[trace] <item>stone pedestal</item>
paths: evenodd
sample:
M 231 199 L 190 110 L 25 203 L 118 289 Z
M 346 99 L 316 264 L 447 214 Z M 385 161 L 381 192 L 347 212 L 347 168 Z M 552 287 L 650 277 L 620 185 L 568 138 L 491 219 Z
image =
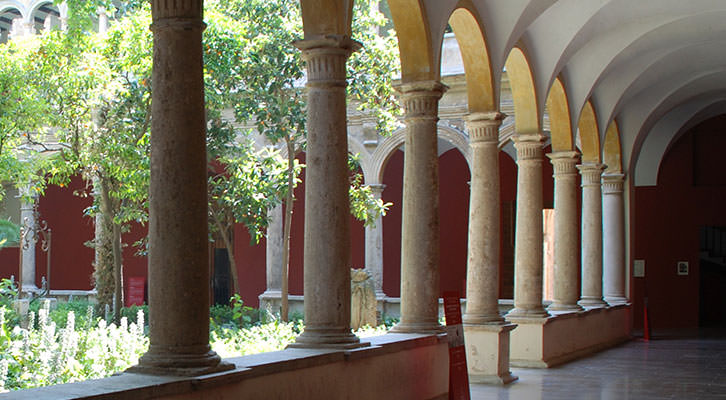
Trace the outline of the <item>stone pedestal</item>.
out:
M 578 303 L 585 308 L 602 307 L 608 305 L 602 300 L 603 255 L 602 248 L 602 210 L 601 175 L 606 166 L 596 163 L 586 163 L 577 166 L 582 176 L 582 249 L 581 256 L 582 262 L 581 299 Z
M 627 302 L 625 283 L 626 270 L 625 265 L 625 230 L 623 193 L 624 187 L 624 174 L 603 174 L 602 179 L 603 223 L 603 282 L 604 300 L 611 305 L 623 304 Z
M 307 38 L 296 43 L 307 64 L 308 87 L 306 178 L 305 202 L 304 287 L 305 330 L 290 347 L 321 347 L 350 348 L 365 345 L 350 331 L 351 313 L 349 203 L 348 187 L 346 105 L 346 60 L 360 45 L 344 36 L 327 36 L 323 38 Z
M 583 309 L 577 303 L 580 293 L 578 282 L 580 273 L 578 252 L 579 248 L 577 204 L 577 171 L 576 166 L 580 155 L 576 152 L 558 152 L 548 154 L 554 168 L 555 192 L 555 242 L 554 255 L 555 259 L 554 272 L 554 302 L 548 307 L 548 311 L 565 312 L 578 311 Z
M 468 127 L 472 152 L 469 228 L 468 237 L 467 294 L 467 307 L 462 321 L 469 324 L 500 323 L 504 321 L 498 311 L 499 283 L 500 216 L 500 196 L 498 147 L 499 127 L 505 116 L 497 112 L 488 114 L 484 113 L 471 114 L 468 119 Z
M 518 318 L 543 318 L 549 315 L 542 305 L 543 281 L 543 224 L 542 209 L 543 205 L 542 180 L 543 145 L 544 136 L 538 133 L 515 135 L 513 139 L 517 154 L 518 175 L 517 180 L 517 203 L 515 247 L 515 271 L 514 308 L 506 316 L 508 320 L 519 323 Z
M 207 167 L 205 139 L 206 125 L 202 68 L 202 0 L 191 0 L 183 2 L 158 1 L 152 1 L 154 45 L 151 158 L 149 213 L 149 289 L 150 345 L 147 352 L 129 372 L 169 375 L 202 375 L 234 368 L 232 364 L 222 363 L 219 356 L 211 350 L 209 343 L 209 294 L 207 188 Z
M 405 111 L 405 119 L 407 127 L 405 142 L 404 165 L 401 271 L 401 320 L 391 331 L 399 333 L 430 333 L 443 332 L 443 327 L 438 323 L 439 276 L 439 198 L 437 134 L 438 102 L 447 87 L 434 80 L 402 84 L 398 88 L 401 93 Z
M 512 324 L 468 324 L 464 323 L 464 330 L 469 378 L 470 383 L 481 383 L 508 384 L 518 378 L 512 375 L 509 367 L 510 349 L 510 332 L 518 325 Z

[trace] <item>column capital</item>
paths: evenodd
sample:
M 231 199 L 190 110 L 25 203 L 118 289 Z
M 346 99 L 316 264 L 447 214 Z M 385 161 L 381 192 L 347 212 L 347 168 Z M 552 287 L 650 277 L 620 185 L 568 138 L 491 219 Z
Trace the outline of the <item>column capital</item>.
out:
M 466 118 L 469 135 L 470 143 L 474 144 L 475 143 L 485 142 L 498 143 L 499 137 L 499 128 L 506 115 L 497 111 L 491 112 L 478 112 L 469 114 Z
M 378 198 L 380 198 L 383 191 L 386 187 L 386 185 L 385 184 L 377 183 L 373 183 L 365 185 L 369 187 L 370 187 L 374 195 Z
M 557 152 L 547 153 L 546 155 L 550 160 L 554 168 L 554 177 L 556 178 L 568 176 L 577 176 L 577 170 L 576 166 L 580 158 L 580 153 L 573 151 L 561 151 Z
M 344 87 L 348 84 L 346 80 L 347 76 L 346 63 L 351 54 L 359 49 L 362 45 L 358 42 L 353 40 L 346 36 L 329 35 L 320 37 L 309 38 L 292 42 L 302 53 L 303 58 L 307 64 L 307 86 L 338 87 Z
M 518 133 L 513 136 L 512 139 L 517 152 L 517 163 L 524 161 L 541 161 L 543 152 L 543 147 L 545 136 L 539 133 L 532 133 L 524 134 Z
M 152 16 L 154 21 L 170 18 L 198 19 L 201 21 L 203 13 L 203 0 L 197 0 L 176 1 L 168 0 L 154 0 L 152 3 Z
M 624 189 L 624 182 L 625 174 L 618 174 L 604 173 L 602 176 L 602 186 L 603 194 L 618 194 L 623 193 Z
M 439 101 L 448 88 L 447 86 L 437 81 L 420 81 L 404 83 L 399 83 L 394 86 L 397 92 L 400 93 L 404 109 L 404 120 L 409 121 L 422 119 L 425 120 L 437 119 Z
M 601 178 L 602 174 L 606 167 L 606 165 L 599 163 L 591 163 L 590 162 L 577 165 L 577 169 L 579 170 L 582 177 L 581 187 L 590 186 L 601 186 Z

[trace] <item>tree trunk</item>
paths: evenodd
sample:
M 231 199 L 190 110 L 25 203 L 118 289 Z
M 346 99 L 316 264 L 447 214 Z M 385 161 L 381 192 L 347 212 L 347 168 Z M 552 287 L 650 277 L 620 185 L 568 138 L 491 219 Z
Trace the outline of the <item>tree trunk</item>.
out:
M 121 239 L 121 227 L 119 224 L 113 223 L 113 252 L 114 274 L 115 287 L 114 294 L 114 321 L 119 324 L 121 316 L 121 311 L 120 311 L 124 304 L 123 289 L 123 269 L 122 262 Z
M 283 246 L 281 292 L 281 320 L 288 323 L 289 317 L 289 304 L 288 300 L 289 288 L 288 282 L 289 270 L 290 237 L 291 229 L 291 222 L 293 214 L 294 190 L 294 178 L 293 174 L 294 170 L 295 151 L 293 142 L 288 134 L 285 139 L 288 155 L 288 181 L 287 185 L 288 189 L 285 201 L 284 227 L 283 234 Z
M 227 224 L 223 224 L 219 216 L 216 212 L 212 211 L 212 214 L 217 228 L 221 235 L 226 248 L 230 265 L 230 273 L 232 277 L 234 294 L 240 294 L 239 281 L 234 254 L 233 242 L 229 234 L 229 227 L 233 226 L 233 221 L 230 223 L 230 218 L 226 218 Z
M 109 182 L 101 176 L 99 179 L 101 186 L 101 211 L 103 215 L 104 223 L 110 230 L 109 234 L 111 243 L 111 267 L 113 283 L 113 320 L 118 323 L 120 320 L 120 310 L 123 305 L 123 287 L 122 264 L 121 239 L 121 226 L 114 222 L 113 218 L 120 206 L 119 204 L 114 204 L 114 200 L 110 196 Z
M 113 229 L 107 211 L 109 207 L 107 203 L 108 196 L 104 195 L 105 187 L 101 183 L 100 178 L 95 178 L 94 183 L 95 191 L 94 195 L 99 203 L 100 211 L 95 220 L 96 224 L 94 245 L 95 255 L 94 272 L 93 276 L 97 293 L 97 300 L 101 310 L 105 305 L 112 306 L 114 295 L 114 278 L 113 233 Z

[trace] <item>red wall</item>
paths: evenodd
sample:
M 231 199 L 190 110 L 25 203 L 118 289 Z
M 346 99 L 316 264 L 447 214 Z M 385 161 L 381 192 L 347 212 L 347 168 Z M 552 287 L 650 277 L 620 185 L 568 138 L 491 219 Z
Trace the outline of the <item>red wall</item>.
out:
M 647 295 L 650 327 L 655 330 L 698 326 L 699 294 L 699 229 L 703 226 L 726 226 L 726 188 L 723 169 L 720 165 L 721 152 L 726 146 L 726 137 L 723 133 L 723 128 L 726 124 L 726 116 L 721 116 L 705 122 L 690 131 L 672 145 L 662 161 L 657 186 L 633 188 L 631 203 L 632 258 L 645 260 L 646 278 L 632 278 L 631 296 L 634 306 L 634 326 L 637 330 L 643 326 L 643 300 Z M 677 261 L 689 261 L 690 274 L 686 276 L 676 275 L 676 265 Z
M 51 289 L 64 289 L 87 290 L 92 289 L 92 280 L 94 253 L 93 249 L 83 245 L 94 238 L 94 226 L 92 218 L 84 216 L 84 210 L 92 204 L 92 197 L 81 197 L 74 194 L 90 191 L 86 184 L 80 177 L 75 176 L 67 186 L 61 187 L 53 185 L 47 188 L 44 196 L 39 199 L 40 219 L 46 221 L 52 233 L 51 262 Z M 46 254 L 41 252 L 39 244 L 36 248 L 36 285 L 40 287 L 42 277 L 46 275 Z
M 17 284 L 19 277 L 19 251 L 18 247 L 8 247 L 0 250 L 0 278 L 9 278 L 13 276 L 16 283 Z

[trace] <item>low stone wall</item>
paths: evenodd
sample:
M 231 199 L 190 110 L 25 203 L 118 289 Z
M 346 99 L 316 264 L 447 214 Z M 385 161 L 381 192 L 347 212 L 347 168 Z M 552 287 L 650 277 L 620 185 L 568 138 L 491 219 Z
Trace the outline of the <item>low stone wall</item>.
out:
M 511 332 L 511 343 L 510 362 L 512 366 L 542 368 L 552 367 L 615 345 L 630 340 L 631 324 L 631 306 L 627 304 L 603 308 L 599 308 L 578 312 L 554 315 L 547 318 L 519 318 L 514 322 L 519 326 Z
M 36 400 L 41 398 L 68 399 L 90 398 L 97 399 L 212 399 L 225 400 L 293 399 L 300 400 L 325 399 L 358 399 L 365 400 L 404 399 L 417 400 L 434 399 L 439 400 L 448 399 L 448 345 L 445 335 L 389 334 L 365 339 L 371 346 L 352 350 L 287 349 L 283 351 L 266 353 L 224 360 L 236 364 L 235 370 L 195 378 L 163 377 L 127 373 L 103 379 L 36 389 L 32 389 L 5 394 L 6 398 Z

